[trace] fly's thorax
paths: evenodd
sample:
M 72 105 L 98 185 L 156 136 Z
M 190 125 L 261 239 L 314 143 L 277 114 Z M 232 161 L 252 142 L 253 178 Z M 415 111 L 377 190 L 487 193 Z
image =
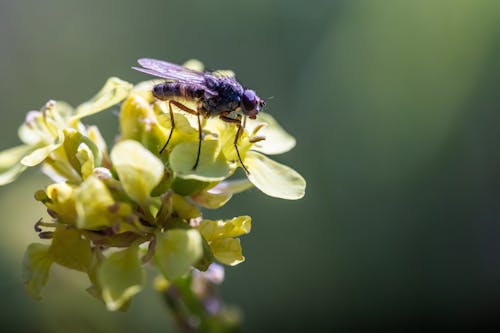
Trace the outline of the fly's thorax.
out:
M 203 101 L 203 107 L 207 113 L 213 116 L 234 111 L 240 107 L 242 93 L 243 95 L 244 90 L 240 83 L 236 81 L 233 77 L 222 77 L 220 78 L 207 75 L 205 83 L 210 90 L 216 92 L 216 94 L 210 96 L 206 96 Z

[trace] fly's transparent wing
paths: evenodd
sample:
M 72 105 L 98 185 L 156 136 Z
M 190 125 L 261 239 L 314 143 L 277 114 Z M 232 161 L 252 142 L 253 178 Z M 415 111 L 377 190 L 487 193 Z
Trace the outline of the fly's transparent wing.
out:
M 160 60 L 147 58 L 142 58 L 137 60 L 141 67 L 131 67 L 135 70 L 163 78 L 167 80 L 178 81 L 193 84 L 197 83 L 202 85 L 205 81 L 204 73 L 192 70 L 179 65 Z

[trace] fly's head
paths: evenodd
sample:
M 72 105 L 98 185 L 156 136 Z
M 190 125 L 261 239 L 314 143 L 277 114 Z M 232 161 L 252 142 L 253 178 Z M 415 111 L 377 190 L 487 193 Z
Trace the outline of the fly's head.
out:
M 260 110 L 265 106 L 265 101 L 260 98 L 256 95 L 255 91 L 249 89 L 245 89 L 241 97 L 241 107 L 243 114 L 249 116 L 250 119 L 255 119 Z

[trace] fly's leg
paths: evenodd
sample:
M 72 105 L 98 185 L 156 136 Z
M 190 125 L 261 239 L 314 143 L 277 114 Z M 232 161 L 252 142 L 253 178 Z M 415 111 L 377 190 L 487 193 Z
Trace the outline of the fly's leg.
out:
M 237 153 L 238 158 L 241 165 L 247 175 L 249 174 L 249 172 L 243 162 L 237 145 L 239 138 L 241 135 L 243 131 L 243 127 L 241 121 L 241 119 L 235 119 L 222 115 L 221 114 L 220 119 L 226 122 L 233 123 L 235 123 L 238 129 L 237 130 L 233 144 Z
M 175 124 L 173 112 L 171 102 L 173 101 L 170 101 L 168 102 L 169 110 L 171 125 L 171 130 L 170 132 L 167 140 L 161 149 L 159 153 L 161 155 L 167 146 L 172 136 L 175 126 Z
M 168 144 L 170 140 L 175 127 L 174 117 L 173 114 L 172 105 L 174 105 L 180 109 L 186 112 L 197 116 L 198 126 L 198 140 L 199 138 L 198 146 L 197 155 L 195 163 L 192 169 L 196 169 L 198 165 L 200 157 L 201 151 L 202 133 L 201 128 L 200 111 L 193 110 L 181 103 L 173 100 L 169 100 L 168 102 L 171 121 L 172 127 L 168 138 L 162 149 L 160 151 L 160 155 Z

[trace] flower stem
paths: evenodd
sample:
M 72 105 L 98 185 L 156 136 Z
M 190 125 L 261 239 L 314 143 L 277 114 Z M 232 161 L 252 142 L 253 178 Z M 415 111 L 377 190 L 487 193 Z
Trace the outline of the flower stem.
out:
M 203 281 L 203 286 L 200 290 L 200 284 L 194 291 L 193 284 L 193 276 L 188 278 L 178 279 L 165 290 L 161 293 L 166 304 L 169 308 L 172 314 L 179 332 L 184 333 L 237 333 L 241 332 L 241 316 L 238 310 L 225 306 L 216 291 L 216 285 L 207 281 Z

